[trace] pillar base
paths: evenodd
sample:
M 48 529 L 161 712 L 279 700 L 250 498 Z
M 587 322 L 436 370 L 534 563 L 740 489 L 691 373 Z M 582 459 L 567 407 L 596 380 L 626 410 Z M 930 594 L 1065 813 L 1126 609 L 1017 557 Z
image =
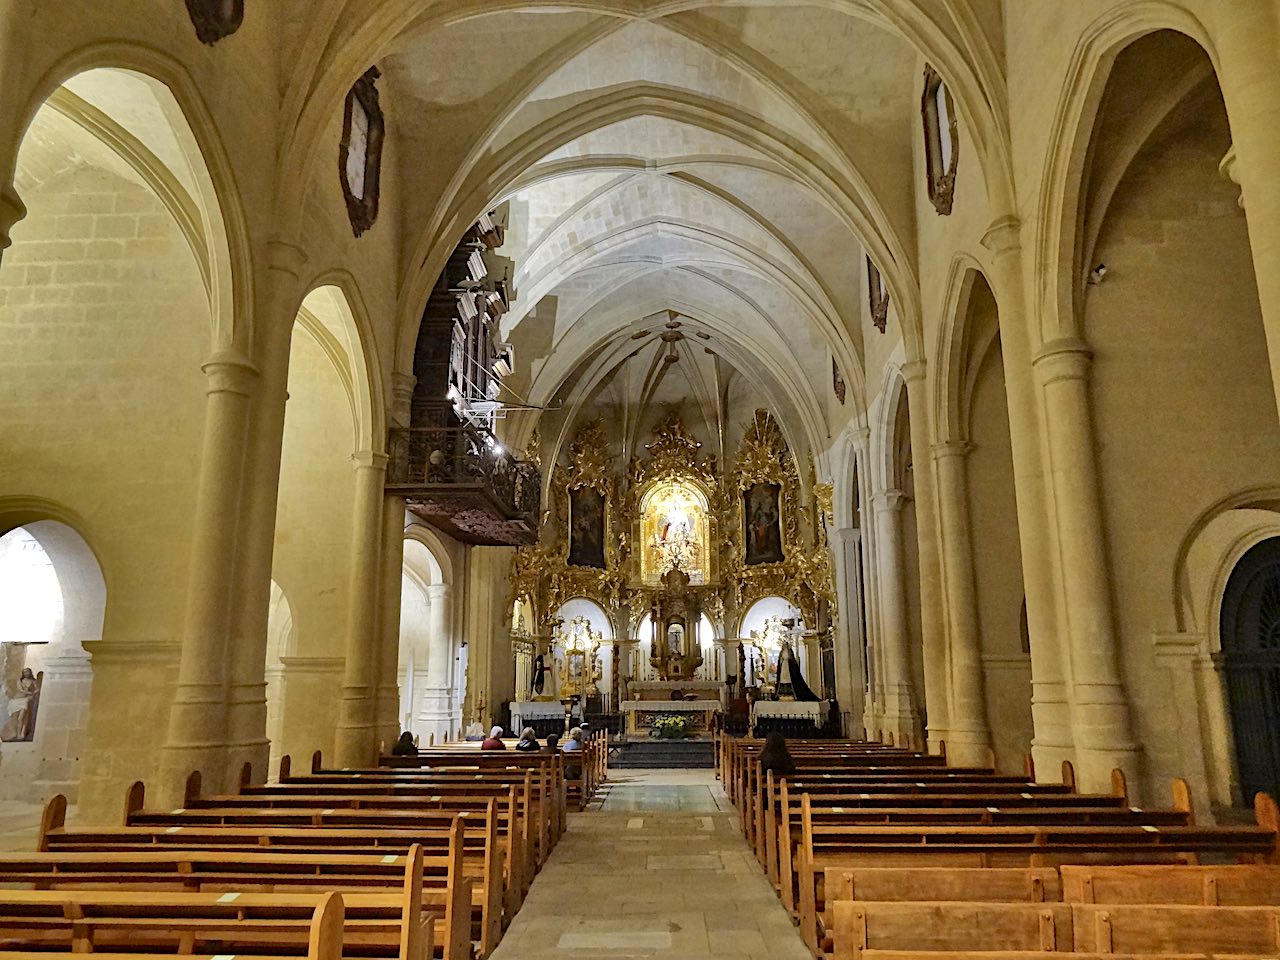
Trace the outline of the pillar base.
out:
M 147 784 L 146 807 L 151 808 L 176 808 L 184 805 L 186 783 L 192 772 L 199 771 L 201 775 L 201 794 L 215 794 L 227 792 L 229 788 L 225 778 L 227 753 L 225 744 L 193 744 L 189 745 L 167 745 L 162 750 L 159 767 L 159 775 L 155 784 Z
M 992 745 L 989 733 L 985 727 L 959 729 L 953 725 L 947 738 L 947 755 L 950 764 L 958 766 L 986 766 L 991 760 L 991 751 Z

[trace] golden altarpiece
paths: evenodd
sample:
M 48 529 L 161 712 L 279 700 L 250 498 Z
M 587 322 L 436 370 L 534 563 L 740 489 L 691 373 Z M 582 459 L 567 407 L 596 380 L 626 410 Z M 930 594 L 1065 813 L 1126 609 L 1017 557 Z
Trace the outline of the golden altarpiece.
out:
M 512 562 L 513 653 L 516 659 L 517 701 L 559 702 L 561 691 L 551 688 L 565 656 L 561 612 L 570 601 L 590 601 L 604 616 L 613 641 L 602 645 L 602 666 L 582 693 L 589 711 L 609 712 L 662 701 L 689 714 L 697 732 L 732 698 L 745 698 L 742 639 L 743 615 L 760 599 L 778 596 L 798 610 L 810 648 L 809 669 L 829 690 L 830 625 L 834 610 L 831 565 L 825 525 L 830 513 L 830 485 L 815 485 L 812 465 L 807 463 L 808 484 L 802 485 L 795 460 L 775 419 L 759 409 L 748 425 L 730 469 L 723 469 L 673 412 L 654 428 L 651 441 L 624 469 L 599 420 L 580 426 L 563 462 L 556 464 L 539 543 L 518 550 Z M 645 708 L 634 718 L 642 728 L 655 711 Z

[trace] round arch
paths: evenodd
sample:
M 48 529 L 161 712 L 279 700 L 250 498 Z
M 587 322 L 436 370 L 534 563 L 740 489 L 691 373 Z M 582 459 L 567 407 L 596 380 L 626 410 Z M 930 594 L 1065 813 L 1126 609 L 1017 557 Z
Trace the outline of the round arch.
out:
M 67 511 L 0 500 L 0 578 L 18 578 L 10 588 L 21 590 L 41 608 L 30 611 L 39 622 L 29 622 L 0 649 L 0 700 L 9 705 L 0 719 L 0 738 L 5 739 L 5 775 L 0 782 L 0 799 L 40 803 L 52 783 L 74 803 L 79 794 L 82 749 L 89 724 L 93 671 L 85 645 L 92 647 L 102 639 L 107 597 L 106 583 L 96 556 L 77 528 L 69 525 Z M 16 604 L 5 603 L 4 615 L 11 618 L 20 612 Z M 32 634 L 34 627 L 44 628 L 42 633 Z

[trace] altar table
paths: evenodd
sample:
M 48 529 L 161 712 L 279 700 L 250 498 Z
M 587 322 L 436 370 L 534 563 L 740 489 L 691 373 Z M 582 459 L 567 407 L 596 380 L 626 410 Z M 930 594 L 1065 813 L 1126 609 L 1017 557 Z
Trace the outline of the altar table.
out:
M 691 723 L 691 733 L 696 735 L 709 733 L 711 717 L 722 710 L 720 702 L 711 700 L 678 701 L 660 700 L 634 700 L 623 702 L 619 707 L 626 716 L 626 728 L 628 736 L 647 736 L 656 720 L 663 715 L 680 714 L 688 715 Z
M 817 728 L 826 724 L 830 712 L 831 701 L 827 700 L 807 702 L 791 701 L 761 701 L 753 704 L 751 710 L 752 724 L 763 717 L 786 719 L 809 719 Z

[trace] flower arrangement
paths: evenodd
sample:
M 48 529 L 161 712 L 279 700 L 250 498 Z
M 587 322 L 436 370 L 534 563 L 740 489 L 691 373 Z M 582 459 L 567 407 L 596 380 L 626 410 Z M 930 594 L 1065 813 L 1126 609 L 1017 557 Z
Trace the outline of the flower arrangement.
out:
M 690 722 L 687 717 L 677 714 L 667 714 L 656 719 L 651 730 L 651 736 L 661 739 L 682 739 L 688 736 L 690 731 Z

